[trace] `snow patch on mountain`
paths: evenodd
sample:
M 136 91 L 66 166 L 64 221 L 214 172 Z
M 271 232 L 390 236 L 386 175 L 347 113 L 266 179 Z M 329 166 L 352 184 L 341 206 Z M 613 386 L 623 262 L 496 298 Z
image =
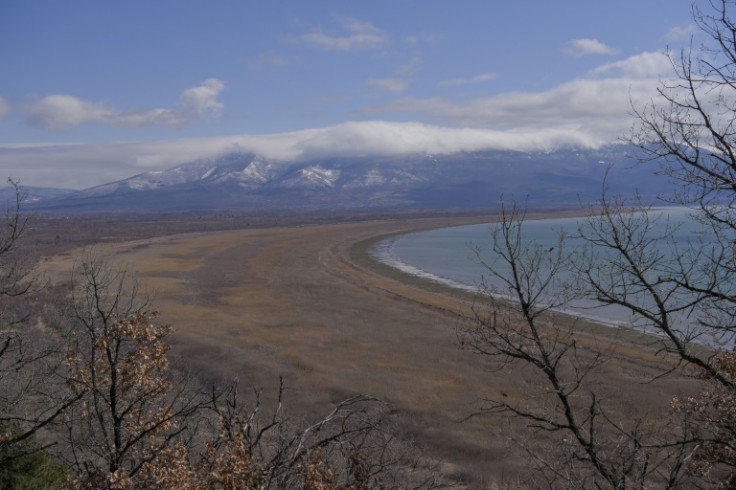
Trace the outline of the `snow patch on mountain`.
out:
M 238 179 L 241 184 L 251 183 L 256 184 L 264 184 L 270 181 L 274 178 L 274 168 L 272 164 L 266 161 L 254 160 L 245 167 L 238 175 Z
M 74 193 L 67 200 L 75 205 L 97 210 L 110 197 L 110 206 L 126 206 L 131 209 L 248 209 L 353 209 L 373 207 L 483 208 L 495 205 L 499 195 L 529 195 L 529 202 L 549 206 L 579 205 L 582 195 L 586 199 L 595 198 L 608 168 L 601 161 L 612 164 L 617 170 L 609 174 L 607 182 L 616 190 L 630 188 L 633 183 L 656 194 L 664 190 L 650 183 L 649 170 L 640 166 L 634 169 L 635 176 L 623 171 L 631 166 L 630 148 L 618 146 L 596 150 L 565 149 L 552 152 L 521 152 L 499 151 L 471 152 L 442 156 L 422 153 L 394 158 L 384 156 L 322 157 L 306 161 L 282 161 L 251 154 L 236 153 L 182 165 L 168 170 L 143 173 L 128 179 Z
M 208 178 L 216 169 L 217 168 L 213 167 L 208 170 L 201 176 L 200 180 L 204 180 Z
M 394 177 L 389 181 L 393 184 L 398 184 L 410 182 L 415 183 L 428 181 L 428 177 L 423 177 L 403 170 L 395 171 Z
M 279 186 L 290 188 L 302 187 L 309 188 L 333 188 L 341 173 L 339 169 L 327 169 L 319 165 L 313 165 L 299 169 L 279 182 Z
M 371 169 L 364 174 L 358 178 L 354 179 L 344 186 L 347 188 L 354 188 L 363 187 L 380 186 L 385 184 L 388 180 L 381 172 L 376 169 Z

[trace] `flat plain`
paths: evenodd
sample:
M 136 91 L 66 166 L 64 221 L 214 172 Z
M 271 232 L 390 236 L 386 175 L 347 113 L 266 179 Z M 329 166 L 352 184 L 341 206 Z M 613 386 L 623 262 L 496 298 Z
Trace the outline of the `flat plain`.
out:
M 172 354 L 179 363 L 206 383 L 238 378 L 241 386 L 262 389 L 264 397 L 274 397 L 283 377 L 288 408 L 295 418 L 314 418 L 329 411 L 331 405 L 354 394 L 371 394 L 391 405 L 400 437 L 415 441 L 418 451 L 435 462 L 444 480 L 475 488 L 487 488 L 498 482 L 513 482 L 529 471 L 529 461 L 517 442 L 533 443 L 542 450 L 549 441 L 542 435 L 529 439 L 521 422 L 497 414 L 468 417 L 482 407 L 486 398 L 500 398 L 535 406 L 545 403 L 546 389 L 534 372 L 514 365 L 508 365 L 462 348 L 458 333 L 470 320 L 472 304 L 482 305 L 482 300 L 406 276 L 372 261 L 365 250 L 380 237 L 421 229 L 487 222 L 494 216 L 371 219 L 360 221 L 184 233 L 125 241 L 115 240 L 95 245 L 95 253 L 117 267 L 124 268 L 139 279 L 163 322 L 174 325 Z M 650 381 L 668 367 L 645 337 L 581 322 L 581 351 L 585 356 L 604 350 L 608 359 L 592 377 L 599 396 L 607 398 L 614 413 L 633 420 L 668 410 L 670 397 L 692 392 L 693 382 L 681 374 Z M 45 259 L 43 266 L 50 280 L 64 280 L 80 251 L 69 250 Z

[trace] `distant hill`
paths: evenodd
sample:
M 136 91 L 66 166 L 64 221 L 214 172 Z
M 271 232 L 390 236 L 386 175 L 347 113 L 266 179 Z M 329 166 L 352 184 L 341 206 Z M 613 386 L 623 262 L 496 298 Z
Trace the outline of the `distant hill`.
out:
M 609 145 L 596 150 L 568 149 L 546 152 L 486 151 L 441 155 L 369 156 L 345 158 L 327 158 L 298 162 L 274 161 L 251 154 L 231 154 L 216 159 L 196 161 L 162 171 L 143 173 L 130 178 L 79 191 L 39 197 L 30 204 L 32 208 L 45 211 L 84 212 L 153 212 L 202 211 L 298 211 L 408 209 L 481 209 L 495 207 L 501 195 L 527 201 L 530 206 L 571 207 L 600 197 L 604 177 L 608 171 L 607 185 L 610 194 L 640 192 L 645 199 L 669 190 L 666 179 L 654 176 L 655 164 L 637 165 L 634 148 L 624 145 Z
M 36 203 L 54 201 L 76 192 L 71 190 L 55 188 L 21 186 L 25 204 L 34 204 Z M 3 206 L 10 201 L 14 201 L 16 197 L 16 189 L 10 186 L 0 188 L 0 202 Z

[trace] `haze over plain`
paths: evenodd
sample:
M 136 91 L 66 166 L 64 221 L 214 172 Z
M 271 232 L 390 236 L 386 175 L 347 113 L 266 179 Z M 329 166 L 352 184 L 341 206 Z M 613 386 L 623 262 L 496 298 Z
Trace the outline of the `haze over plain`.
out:
M 537 1 L 515 4 L 491 2 L 297 2 L 171 2 L 135 2 L 105 5 L 92 1 L 64 2 L 4 2 L 0 10 L 0 54 L 5 74 L 0 85 L 0 170 L 27 185 L 80 189 L 197 159 L 241 150 L 288 161 L 320 157 L 422 153 L 445 154 L 486 149 L 550 150 L 566 146 L 595 147 L 618 140 L 631 126 L 631 104 L 645 104 L 672 70 L 664 50 L 677 54 L 696 33 L 688 8 L 661 0 L 608 2 L 567 1 L 559 4 Z

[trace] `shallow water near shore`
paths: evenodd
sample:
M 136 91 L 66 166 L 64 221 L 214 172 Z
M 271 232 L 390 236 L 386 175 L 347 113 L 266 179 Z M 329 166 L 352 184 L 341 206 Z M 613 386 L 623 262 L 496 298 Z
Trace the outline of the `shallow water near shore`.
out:
M 379 243 L 372 251 L 373 257 L 385 264 L 412 275 L 458 289 L 471 292 L 479 292 L 485 288 L 493 290 L 500 296 L 505 295 L 497 292 L 503 289 L 503 284 L 493 278 L 481 263 L 481 259 L 488 263 L 493 262 L 489 248 L 492 242 L 493 223 L 437 229 L 417 232 L 390 238 Z M 576 233 L 580 218 L 560 218 L 529 221 L 524 226 L 526 239 L 534 241 L 543 248 L 551 248 L 556 247 L 560 231 L 570 234 Z M 626 323 L 628 319 L 626 311 L 608 307 L 602 307 L 591 302 L 580 301 L 563 309 L 567 313 L 578 315 L 606 324 L 615 325 Z M 501 271 L 506 269 L 503 264 L 496 261 L 493 265 Z
M 455 288 L 472 292 L 489 291 L 502 297 L 506 288 L 502 282 L 492 276 L 481 262 L 490 263 L 501 273 L 510 272 L 509 267 L 494 257 L 491 251 L 494 223 L 420 231 L 389 238 L 377 244 L 371 251 L 374 258 L 405 273 Z M 544 250 L 551 250 L 558 246 L 560 233 L 564 233 L 567 237 L 563 245 L 565 253 L 572 253 L 582 245 L 582 240 L 575 237 L 584 218 L 563 218 L 530 220 L 523 223 L 524 239 L 537 244 Z M 655 209 L 650 216 L 657 216 L 657 225 L 653 230 L 653 235 L 666 233 L 673 243 L 685 246 L 694 236 L 701 236 L 706 244 L 713 241 L 698 223 L 690 219 L 686 208 Z M 612 326 L 637 326 L 637 320 L 628 309 L 616 306 L 604 306 L 594 301 L 577 299 L 566 304 L 560 311 Z M 560 284 L 569 283 L 571 276 L 563 273 Z M 691 322 L 683 317 L 682 322 Z M 671 228 L 666 231 L 667 222 Z

